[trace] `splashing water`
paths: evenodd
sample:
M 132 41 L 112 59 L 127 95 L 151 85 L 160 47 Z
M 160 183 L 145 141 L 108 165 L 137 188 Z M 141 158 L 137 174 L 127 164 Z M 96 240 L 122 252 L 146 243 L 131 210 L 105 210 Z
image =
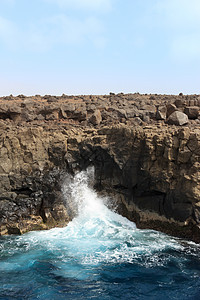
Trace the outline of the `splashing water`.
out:
M 125 218 L 110 210 L 106 205 L 108 201 L 106 198 L 100 198 L 91 187 L 93 179 L 93 169 L 79 173 L 74 178 L 67 176 L 63 190 L 67 204 L 75 216 L 68 226 L 62 229 L 58 228 L 47 231 L 33 232 L 20 236 L 0 237 L 0 299 L 114 299 L 200 299 L 200 262 L 199 245 L 174 238 L 152 230 L 138 230 L 134 224 Z

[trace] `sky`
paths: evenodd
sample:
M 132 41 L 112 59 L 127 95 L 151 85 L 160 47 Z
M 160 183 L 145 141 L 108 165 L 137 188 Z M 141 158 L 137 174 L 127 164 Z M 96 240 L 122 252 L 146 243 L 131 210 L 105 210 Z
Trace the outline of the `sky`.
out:
M 47 94 L 61 95 L 100 94 L 108 94 L 109 92 L 175 94 L 200 94 L 200 0 L 28 0 L 0 0 L 0 96 L 24 94 L 24 95 Z

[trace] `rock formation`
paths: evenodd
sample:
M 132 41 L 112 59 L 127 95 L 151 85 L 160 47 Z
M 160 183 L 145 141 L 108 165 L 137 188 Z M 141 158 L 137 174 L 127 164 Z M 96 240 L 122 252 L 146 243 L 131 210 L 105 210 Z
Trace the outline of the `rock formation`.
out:
M 110 95 L 98 96 L 39 96 L 27 97 L 20 95 L 16 97 L 10 96 L 0 98 L 0 234 L 20 234 L 30 230 L 46 229 L 58 226 L 65 226 L 73 216 L 68 208 L 68 200 L 63 198 L 62 191 L 62 185 L 66 172 L 74 173 L 75 171 L 84 169 L 91 165 L 95 165 L 95 188 L 101 193 L 110 195 L 116 200 L 119 212 L 135 222 L 139 228 L 153 228 L 177 236 L 200 242 L 200 142 L 199 119 L 200 96 L 196 95 L 188 96 L 181 95 L 177 96 L 164 95 L 116 94 L 110 93 Z

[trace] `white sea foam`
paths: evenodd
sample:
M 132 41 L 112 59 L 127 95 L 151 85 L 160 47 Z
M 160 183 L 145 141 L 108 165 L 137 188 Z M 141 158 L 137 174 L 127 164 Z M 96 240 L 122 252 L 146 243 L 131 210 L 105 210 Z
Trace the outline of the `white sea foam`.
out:
M 132 262 L 139 257 L 143 256 L 152 257 L 156 251 L 161 251 L 168 248 L 181 249 L 183 248 L 177 240 L 155 231 L 149 230 L 141 230 L 137 229 L 134 223 L 114 212 L 109 209 L 106 205 L 108 201 L 106 198 L 100 198 L 91 186 L 94 170 L 90 168 L 89 170 L 79 173 L 73 177 L 67 177 L 63 188 L 63 192 L 66 198 L 66 202 L 69 201 L 71 209 L 75 211 L 76 215 L 66 228 L 60 229 L 54 229 L 47 232 L 42 232 L 43 239 L 49 244 L 49 249 L 55 250 L 58 249 L 62 251 L 67 250 L 67 254 L 77 259 L 83 264 L 96 264 L 100 262 Z M 155 257 L 150 261 L 156 261 Z
M 74 219 L 64 228 L 55 228 L 48 231 L 32 232 L 22 236 L 8 240 L 7 245 L 5 241 L 1 252 L 11 256 L 15 253 L 24 253 L 18 259 L 17 263 L 24 266 L 27 262 L 34 263 L 36 257 L 43 255 L 54 255 L 54 263 L 57 269 L 55 272 L 62 274 L 66 273 L 68 277 L 73 276 L 76 272 L 76 278 L 80 277 L 78 273 L 83 266 L 97 265 L 103 263 L 135 263 L 150 267 L 153 265 L 163 265 L 169 259 L 168 255 L 161 259 L 160 253 L 169 249 L 180 251 L 184 249 L 179 240 L 158 232 L 150 230 L 141 230 L 137 229 L 134 223 L 112 211 L 106 206 L 108 199 L 99 197 L 92 187 L 93 169 L 79 173 L 73 177 L 68 176 L 63 186 L 63 193 L 66 199 L 66 202 L 75 215 Z M 12 268 L 8 264 L 6 268 Z M 14 257 L 12 262 L 16 263 Z

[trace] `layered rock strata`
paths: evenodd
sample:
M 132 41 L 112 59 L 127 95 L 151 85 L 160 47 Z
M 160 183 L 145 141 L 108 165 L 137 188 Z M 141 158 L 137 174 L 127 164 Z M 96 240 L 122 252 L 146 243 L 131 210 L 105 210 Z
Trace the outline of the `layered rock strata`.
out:
M 64 199 L 62 192 L 62 185 L 66 172 L 74 173 L 78 170 L 82 170 L 91 165 L 95 165 L 95 187 L 99 192 L 110 196 L 116 200 L 119 212 L 135 222 L 141 228 L 153 228 L 177 236 L 200 242 L 200 146 L 199 115 L 200 99 L 199 95 L 185 96 L 150 95 L 130 94 L 112 94 L 103 96 L 68 96 L 64 95 L 60 97 L 46 96 L 26 97 L 22 95 L 0 98 L 0 234 L 19 234 L 30 230 L 43 229 L 66 225 L 73 216 L 69 207 L 70 199 Z M 174 112 L 179 112 L 174 123 L 170 120 Z M 181 125 L 181 119 L 188 120 Z

